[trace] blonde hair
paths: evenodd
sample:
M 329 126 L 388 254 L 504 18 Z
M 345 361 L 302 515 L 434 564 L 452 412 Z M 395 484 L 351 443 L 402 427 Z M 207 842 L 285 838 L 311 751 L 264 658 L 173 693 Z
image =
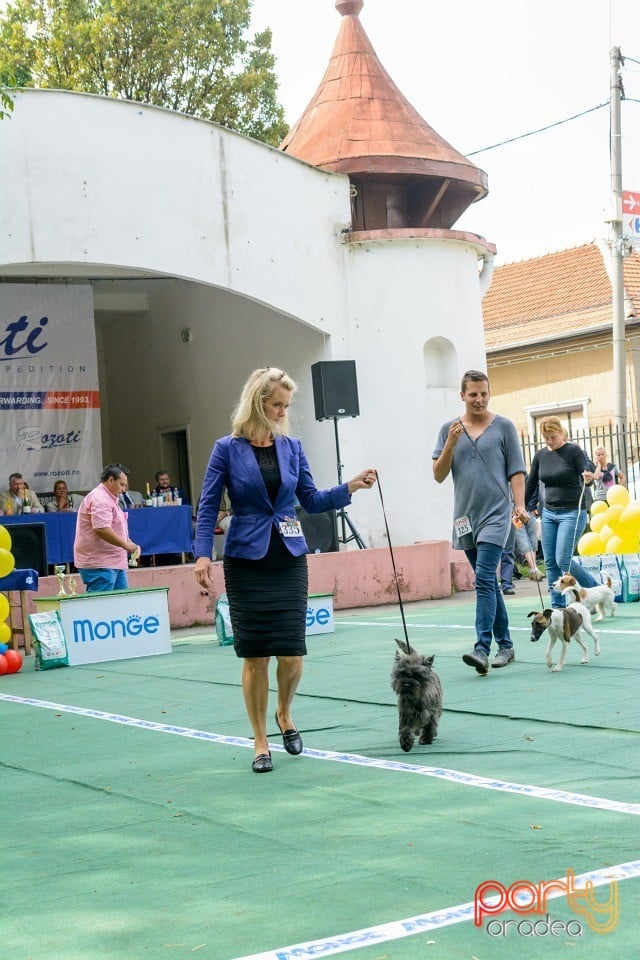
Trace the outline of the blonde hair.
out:
M 288 416 L 277 424 L 268 419 L 264 411 L 264 401 L 270 397 L 278 385 L 294 394 L 297 386 L 285 371 L 272 366 L 252 371 L 242 390 L 239 401 L 232 415 L 232 435 L 236 437 L 244 437 L 249 440 L 261 440 L 273 434 L 287 435 L 289 429 Z
M 550 416 L 541 420 L 539 426 L 540 432 L 543 437 L 548 433 L 554 433 L 558 432 L 564 435 L 565 439 L 567 437 L 567 433 L 559 418 L 554 416 Z

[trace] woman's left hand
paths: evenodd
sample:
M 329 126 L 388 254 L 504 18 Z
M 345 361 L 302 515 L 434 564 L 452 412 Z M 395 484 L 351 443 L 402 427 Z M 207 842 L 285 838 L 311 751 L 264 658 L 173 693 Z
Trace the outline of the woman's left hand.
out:
M 369 468 L 362 471 L 347 483 L 349 494 L 361 489 L 371 489 L 376 482 L 377 478 L 377 471 L 373 468 Z

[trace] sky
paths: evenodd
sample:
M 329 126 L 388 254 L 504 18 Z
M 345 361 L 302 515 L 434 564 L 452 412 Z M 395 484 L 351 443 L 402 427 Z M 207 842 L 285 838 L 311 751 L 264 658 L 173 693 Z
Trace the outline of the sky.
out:
M 463 155 L 584 112 L 609 100 L 611 47 L 618 46 L 627 59 L 622 75 L 627 101 L 622 103 L 622 189 L 640 193 L 640 0 L 489 0 L 483 4 L 475 0 L 365 0 L 359 17 L 382 63 L 402 92 L 428 123 Z M 471 206 L 454 227 L 477 233 L 498 246 L 497 264 L 526 259 L 610 236 L 606 220 L 612 217 L 609 110 L 607 106 L 548 131 L 469 157 L 488 174 L 489 196 Z M 252 29 L 272 28 L 280 99 L 291 126 L 298 118 L 320 84 L 342 20 L 331 0 L 253 0 Z

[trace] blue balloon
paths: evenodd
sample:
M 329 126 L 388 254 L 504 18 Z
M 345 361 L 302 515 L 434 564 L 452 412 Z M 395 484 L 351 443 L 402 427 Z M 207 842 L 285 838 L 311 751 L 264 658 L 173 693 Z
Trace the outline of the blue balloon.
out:
M 7 644 L 1 643 L 0 644 L 0 655 L 3 654 L 9 649 Z

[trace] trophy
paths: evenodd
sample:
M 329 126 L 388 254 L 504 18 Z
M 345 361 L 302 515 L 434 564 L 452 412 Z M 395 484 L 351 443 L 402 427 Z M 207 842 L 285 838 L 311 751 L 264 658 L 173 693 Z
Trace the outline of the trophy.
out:
M 60 588 L 57 595 L 59 597 L 63 597 L 68 596 L 64 588 L 64 578 L 66 569 L 65 565 L 54 565 L 55 574 L 59 581 Z
M 74 597 L 77 596 L 76 589 L 76 580 L 73 576 L 69 576 L 68 585 L 70 589 L 70 596 Z

